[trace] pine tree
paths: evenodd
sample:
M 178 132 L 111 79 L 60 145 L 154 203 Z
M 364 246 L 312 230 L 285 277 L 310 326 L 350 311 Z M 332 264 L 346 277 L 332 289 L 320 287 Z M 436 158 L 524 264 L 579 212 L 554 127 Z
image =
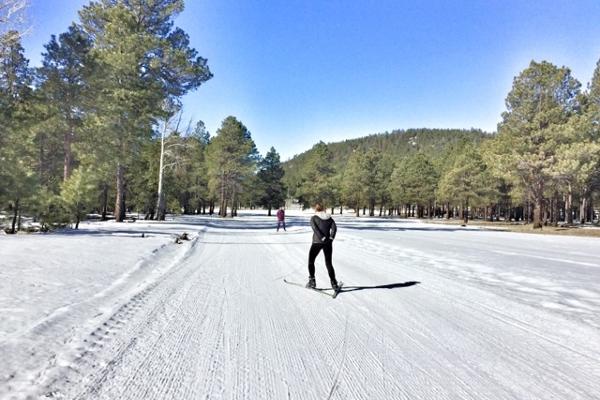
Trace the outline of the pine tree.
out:
M 380 151 L 373 149 L 371 149 L 365 154 L 362 167 L 365 183 L 366 200 L 369 210 L 369 216 L 375 216 L 375 206 L 379 196 L 382 183 L 382 177 L 379 170 L 381 166 L 382 155 Z
M 21 45 L 19 35 L 13 32 L 9 32 L 0 38 L 0 183 L 0 204 L 7 204 L 13 215 L 11 227 L 11 233 L 15 233 L 17 228 L 17 222 L 24 204 L 35 193 L 37 182 L 37 177 L 33 168 L 34 162 L 33 139 L 31 133 L 32 119 L 32 92 L 31 88 L 33 76 Z
M 391 179 L 395 166 L 394 160 L 392 156 L 388 154 L 383 154 L 379 160 L 377 170 L 378 175 L 377 178 L 378 185 L 376 194 L 379 202 L 380 207 L 379 216 L 382 216 L 385 207 L 389 207 L 391 200 L 391 195 L 389 189 Z
M 432 216 L 431 212 L 435 196 L 436 189 L 439 178 L 439 174 L 430 159 L 424 153 L 417 153 L 408 157 L 398 164 L 392 175 L 389 189 L 393 199 L 398 204 L 406 204 L 408 209 L 413 205 L 417 205 L 417 216 L 421 219 L 424 215 L 425 207 L 428 207 L 430 217 Z
M 492 176 L 488 170 L 487 166 L 478 150 L 471 145 L 463 149 L 461 154 L 456 157 L 451 167 L 445 170 L 440 179 L 437 195 L 439 200 L 460 205 L 463 210 L 463 216 L 465 224 L 468 223 L 470 207 L 486 205 L 490 203 L 492 198 L 495 194 Z
M 335 202 L 335 188 L 333 180 L 335 175 L 335 171 L 332 165 L 332 155 L 327 145 L 322 142 L 318 142 L 311 150 L 310 156 L 304 163 L 302 167 L 300 182 L 296 192 L 297 197 L 304 207 L 310 207 L 317 203 L 321 204 L 325 207 Z
M 89 54 L 92 44 L 91 40 L 77 25 L 72 25 L 67 32 L 59 35 L 58 39 L 53 35 L 49 43 L 45 45 L 46 50 L 44 54 L 43 65 L 37 72 L 40 80 L 41 100 L 52 109 L 40 133 L 46 136 L 48 129 L 54 137 L 44 139 L 51 142 L 62 142 L 62 152 L 50 151 L 46 151 L 46 157 L 58 156 L 62 153 L 62 181 L 67 180 L 74 166 L 73 145 L 80 140 L 80 132 L 85 113 L 91 107 L 85 95 L 89 92 L 89 78 L 93 71 L 93 60 Z M 43 149 L 44 143 L 38 145 Z M 47 162 L 43 159 L 39 162 Z
M 209 184 L 212 192 L 219 200 L 219 216 L 227 217 L 229 207 L 231 207 L 231 216 L 235 216 L 240 193 L 244 190 L 249 178 L 255 173 L 258 156 L 255 145 L 247 128 L 233 116 L 229 116 L 223 122 L 217 133 L 208 146 L 207 153 Z
M 345 204 L 353 208 L 357 217 L 359 216 L 361 206 L 366 202 L 368 196 L 367 183 L 368 176 L 365 172 L 365 154 L 359 151 L 355 151 L 350 157 L 347 165 L 343 172 L 342 185 L 342 194 Z
M 191 172 L 190 181 L 191 183 L 189 187 L 191 198 L 195 205 L 196 213 L 206 214 L 207 205 L 210 209 L 210 203 L 215 200 L 210 197 L 210 193 L 208 187 L 208 176 L 206 157 L 207 148 L 211 141 L 211 137 L 203 121 L 198 121 L 190 139 L 194 141 L 194 144 L 191 156 Z
M 97 192 L 97 184 L 93 172 L 82 168 L 78 168 L 63 182 L 61 190 L 61 197 L 72 221 L 75 225 L 75 229 L 78 229 L 81 219 L 85 217 L 87 213 L 91 208 Z
M 271 216 L 271 212 L 273 208 L 277 208 L 285 203 L 286 189 L 282 180 L 284 176 L 284 172 L 281 166 L 280 157 L 273 146 L 259 163 L 258 171 L 257 175 L 259 183 L 259 196 L 258 203 L 268 209 L 268 215 Z
M 541 228 L 546 186 L 552 177 L 551 171 L 556 160 L 555 153 L 557 146 L 557 125 L 565 124 L 579 108 L 578 96 L 580 89 L 580 83 L 572 77 L 569 69 L 565 67 L 559 68 L 546 61 L 539 63 L 532 61 L 529 66 L 515 78 L 512 88 L 506 100 L 507 111 L 503 113 L 496 140 L 497 169 L 504 172 L 506 178 L 510 180 L 516 185 L 523 185 L 526 194 L 534 206 L 534 228 Z
M 112 167 L 116 173 L 116 191 L 115 214 L 117 222 L 125 218 L 125 193 L 127 185 L 127 171 L 142 143 L 150 138 L 156 119 L 164 115 L 163 104 L 167 102 L 176 103 L 178 98 L 197 87 L 212 76 L 204 59 L 197 56 L 196 51 L 189 47 L 189 38 L 180 28 L 173 28 L 173 18 L 183 10 L 183 0 L 131 1 L 104 0 L 90 3 L 80 13 L 83 30 L 94 39 L 92 53 L 100 67 L 94 77 L 97 109 L 94 119 L 97 129 L 105 144 L 113 150 Z

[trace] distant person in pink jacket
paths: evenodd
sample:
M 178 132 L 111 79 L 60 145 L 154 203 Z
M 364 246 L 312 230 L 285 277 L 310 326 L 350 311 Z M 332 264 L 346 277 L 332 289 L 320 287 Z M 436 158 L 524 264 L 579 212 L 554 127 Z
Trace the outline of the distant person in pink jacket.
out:
M 285 218 L 285 213 L 283 207 L 281 207 L 277 212 L 276 214 L 278 223 L 277 224 L 277 233 L 282 225 L 284 231 L 286 231 Z

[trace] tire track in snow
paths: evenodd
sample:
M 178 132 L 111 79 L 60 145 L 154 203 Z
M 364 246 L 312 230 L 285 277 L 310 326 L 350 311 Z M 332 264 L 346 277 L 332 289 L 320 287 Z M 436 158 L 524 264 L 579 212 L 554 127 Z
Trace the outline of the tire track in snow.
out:
M 160 280 L 154 282 L 132 297 L 131 300 L 120 306 L 117 310 L 106 322 L 108 329 L 104 331 L 102 326 L 97 328 L 83 341 L 81 346 L 77 349 L 79 353 L 72 360 L 72 369 L 79 368 L 83 371 L 79 375 L 65 373 L 48 385 L 46 390 L 65 392 L 64 396 L 68 397 L 72 395 L 85 398 L 99 386 L 113 378 L 113 369 L 122 362 L 122 358 L 127 355 L 138 346 L 138 339 L 151 323 L 160 320 L 159 316 L 164 312 L 166 300 L 178 289 L 172 285 L 163 285 Z M 185 259 L 179 266 L 169 271 L 166 279 L 176 276 L 184 279 L 195 271 L 181 267 L 186 265 Z M 86 384 L 90 385 L 83 393 L 75 394 L 81 386 Z M 70 385 L 64 385 L 65 380 Z M 59 389 L 50 389 L 54 387 Z

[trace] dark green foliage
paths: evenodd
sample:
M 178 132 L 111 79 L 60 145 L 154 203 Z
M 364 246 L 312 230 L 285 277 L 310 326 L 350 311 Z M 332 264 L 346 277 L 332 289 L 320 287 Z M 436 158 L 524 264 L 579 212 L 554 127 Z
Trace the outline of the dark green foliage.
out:
M 13 216 L 10 230 L 13 234 L 17 228 L 18 219 L 21 212 L 33 209 L 33 196 L 37 188 L 38 181 L 35 172 L 35 155 L 31 130 L 33 123 L 33 93 L 30 86 L 33 79 L 33 74 L 24 55 L 24 50 L 21 45 L 19 35 L 9 32 L 0 38 L 0 190 L 0 207 L 9 210 Z
M 474 206 L 486 206 L 494 203 L 497 198 L 497 193 L 496 188 L 500 182 L 495 181 L 478 149 L 471 145 L 467 145 L 457 157 L 455 157 L 454 162 L 444 172 L 440 179 L 437 195 L 437 199 L 463 208 L 465 224 L 468 220 L 468 208 Z
M 93 89 L 96 94 L 94 117 L 95 128 L 112 148 L 112 166 L 116 176 L 116 195 L 115 214 L 117 222 L 125 218 L 125 194 L 133 162 L 132 156 L 138 153 L 142 144 L 150 138 L 153 126 L 159 117 L 164 117 L 169 111 L 165 109 L 164 104 L 177 104 L 179 97 L 212 77 L 205 60 L 197 55 L 195 50 L 189 47 L 189 38 L 182 30 L 173 27 L 173 19 L 183 8 L 183 0 L 158 0 L 150 2 L 139 0 L 125 2 L 110 0 L 89 3 L 80 13 L 83 31 L 93 39 L 92 54 L 99 66 L 92 82 Z
M 382 157 L 389 157 L 389 161 L 396 162 L 412 154 L 420 152 L 429 156 L 434 160 L 440 159 L 444 152 L 451 146 L 458 143 L 467 142 L 479 143 L 492 137 L 490 135 L 478 130 L 434 129 L 424 129 L 395 130 L 389 133 L 376 134 L 357 139 L 353 139 L 335 143 L 331 143 L 327 145 L 331 153 L 330 168 L 336 171 L 344 171 L 351 155 L 356 152 L 365 153 L 370 150 L 379 151 Z M 286 175 L 285 180 L 293 196 L 301 180 L 303 167 L 310 158 L 315 148 L 294 157 L 283 164 Z
M 51 181 L 50 176 L 57 176 L 57 168 L 62 169 L 62 180 L 67 180 L 75 164 L 75 156 L 72 152 L 78 141 L 82 141 L 81 132 L 84 117 L 91 107 L 91 99 L 88 82 L 91 75 L 94 71 L 94 63 L 90 53 L 92 46 L 91 39 L 77 25 L 72 25 L 67 32 L 60 35 L 58 39 L 53 35 L 49 43 L 45 46 L 46 50 L 44 54 L 43 65 L 38 71 L 39 100 L 44 110 L 43 124 L 39 126 L 36 139 L 38 147 L 45 151 L 40 156 L 40 169 L 44 184 L 55 192 L 57 184 Z
M 267 208 L 269 217 L 271 214 L 271 210 L 284 205 L 286 198 L 286 188 L 282 180 L 284 176 L 284 172 L 280 161 L 280 157 L 273 146 L 266 155 L 259 163 L 257 176 L 258 180 L 258 204 Z
M 580 105 L 578 99 L 581 84 L 572 77 L 569 69 L 565 67 L 559 68 L 547 62 L 536 63 L 532 61 L 529 67 L 516 77 L 506 100 L 507 111 L 503 113 L 496 142 L 495 152 L 498 156 L 498 169 L 504 171 L 506 179 L 513 181 L 515 185 L 520 185 L 534 206 L 534 227 L 541 228 L 545 192 L 552 177 L 552 171 L 557 160 L 556 151 L 562 140 L 563 125 L 567 124 L 570 118 L 578 112 Z
M 392 175 L 389 188 L 393 201 L 399 204 L 416 204 L 419 208 L 419 217 L 423 216 L 422 211 L 425 206 L 431 207 L 435 199 L 437 186 L 439 178 L 439 173 L 435 168 L 429 157 L 423 153 L 417 153 L 406 158 L 399 163 Z
M 223 217 L 227 216 L 228 208 L 231 208 L 231 215 L 235 216 L 240 197 L 251 185 L 252 177 L 256 171 L 256 163 L 259 156 L 249 131 L 242 123 L 233 116 L 229 116 L 224 120 L 220 129 L 207 147 L 207 162 L 209 182 L 209 187 L 213 196 L 219 199 L 219 214 Z
M 295 192 L 295 197 L 307 208 L 319 203 L 326 207 L 335 205 L 336 193 L 334 185 L 334 176 L 335 172 L 332 161 L 333 157 L 328 145 L 322 142 L 318 142 L 311 150 L 301 166 L 301 176 L 297 184 Z

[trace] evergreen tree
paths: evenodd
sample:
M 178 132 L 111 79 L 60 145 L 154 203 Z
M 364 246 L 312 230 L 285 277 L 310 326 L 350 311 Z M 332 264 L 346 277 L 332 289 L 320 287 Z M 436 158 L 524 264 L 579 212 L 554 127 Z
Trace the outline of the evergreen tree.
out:
M 311 207 L 313 204 L 319 203 L 326 206 L 334 202 L 335 198 L 335 187 L 333 182 L 335 171 L 332 165 L 332 155 L 327 145 L 323 142 L 318 142 L 312 149 L 309 157 L 305 162 L 302 169 L 301 177 L 301 181 L 296 192 L 298 198 L 305 208 Z
M 418 153 L 405 159 L 397 166 L 392 175 L 389 189 L 393 199 L 398 204 L 404 204 L 409 208 L 413 205 L 417 205 L 417 216 L 421 219 L 424 215 L 425 207 L 428 207 L 428 213 L 430 217 L 435 196 L 439 175 L 430 159 L 424 153 Z
M 377 179 L 378 185 L 376 194 L 379 202 L 380 207 L 379 216 L 382 216 L 385 207 L 389 207 L 391 202 L 391 195 L 389 190 L 391 179 L 395 165 L 393 157 L 388 154 L 383 154 L 379 160 L 377 170 Z
M 97 184 L 93 172 L 82 168 L 78 168 L 63 182 L 61 190 L 61 196 L 72 223 L 73 221 L 75 225 L 75 229 L 78 229 L 80 221 L 85 217 L 87 213 L 91 208 L 95 199 L 95 195 L 97 188 Z
M 258 177 L 260 192 L 258 201 L 260 205 L 266 207 L 268 211 L 268 215 L 271 216 L 271 212 L 273 208 L 277 208 L 285 203 L 286 189 L 282 180 L 284 176 L 284 171 L 281 165 L 280 157 L 273 146 L 259 163 L 259 167 L 257 175 Z
M 94 90 L 97 95 L 94 122 L 105 144 L 111 147 L 113 156 L 112 165 L 116 174 L 116 192 L 115 215 L 117 222 L 125 218 L 125 196 L 128 168 L 132 163 L 132 155 L 137 153 L 142 143 L 149 138 L 157 118 L 164 115 L 162 105 L 166 101 L 174 102 L 188 91 L 196 88 L 211 77 L 205 59 L 198 57 L 195 50 L 189 47 L 189 37 L 180 28 L 173 28 L 173 19 L 183 8 L 183 0 L 158 0 L 149 2 L 145 0 L 120 1 L 116 0 L 103 0 L 89 4 L 80 13 L 83 30 L 93 39 L 92 53 L 100 67 L 94 77 Z
M 533 228 L 542 228 L 542 216 L 546 187 L 551 179 L 551 172 L 556 159 L 555 154 L 557 147 L 557 126 L 567 123 L 569 119 L 579 108 L 578 96 L 581 84 L 572 77 L 569 69 L 565 67 L 560 68 L 544 61 L 540 63 L 532 61 L 529 66 L 515 78 L 512 88 L 506 100 L 507 111 L 503 113 L 496 140 L 498 160 L 497 166 L 499 171 L 504 171 L 506 178 L 517 184 L 523 185 L 525 192 L 534 206 Z
M 206 154 L 207 148 L 211 141 L 210 133 L 206 128 L 203 121 L 198 121 L 190 139 L 195 143 L 192 150 L 191 159 L 192 164 L 190 169 L 191 173 L 190 180 L 191 183 L 189 187 L 191 198 L 195 206 L 195 212 L 205 214 L 208 206 L 210 210 L 211 205 L 215 200 L 211 198 L 208 186 L 208 174 L 206 158 Z
M 67 32 L 60 35 L 58 39 L 53 35 L 49 43 L 45 45 L 46 51 L 43 55 L 43 65 L 38 71 L 40 82 L 41 100 L 46 106 L 51 108 L 49 118 L 45 121 L 40 133 L 43 135 L 38 146 L 43 149 L 46 143 L 61 142 L 62 147 L 58 153 L 51 148 L 44 152 L 46 157 L 54 157 L 62 155 L 62 180 L 67 180 L 74 165 L 73 144 L 80 140 L 79 134 L 85 113 L 91 106 L 85 102 L 85 94 L 89 92 L 88 82 L 93 69 L 93 61 L 89 54 L 92 44 L 91 40 L 77 25 L 72 25 Z M 41 159 L 40 163 L 52 163 L 52 160 Z M 47 137 L 49 129 L 51 137 Z
M 7 205 L 13 215 L 11 227 L 11 233 L 15 233 L 19 217 L 24 204 L 35 193 L 37 182 L 37 177 L 33 168 L 34 162 L 33 139 L 31 133 L 32 119 L 32 92 L 31 88 L 33 77 L 20 42 L 20 36 L 13 32 L 9 32 L 0 38 L 0 183 L 0 204 Z
M 465 224 L 469 222 L 469 207 L 485 205 L 489 204 L 494 193 L 492 181 L 493 180 L 483 159 L 478 150 L 472 146 L 467 146 L 462 153 L 456 157 L 452 166 L 444 171 L 444 173 L 441 177 L 437 194 L 438 199 L 444 201 L 460 205 L 463 210 L 463 216 Z
M 380 151 L 373 149 L 371 149 L 365 154 L 362 167 L 365 183 L 366 200 L 369 210 L 369 216 L 375 216 L 375 206 L 379 196 L 382 183 L 382 177 L 379 170 L 381 165 L 382 155 Z
M 227 217 L 229 207 L 231 207 L 231 215 L 235 216 L 240 193 L 245 189 L 245 184 L 255 172 L 258 156 L 255 145 L 247 128 L 233 116 L 229 116 L 222 123 L 221 127 L 208 146 L 207 151 L 207 161 L 209 180 L 209 185 L 213 194 L 219 199 L 219 216 Z
M 357 217 L 359 216 L 361 206 L 366 202 L 368 196 L 368 192 L 367 188 L 368 184 L 367 180 L 369 175 L 365 173 L 365 154 L 359 151 L 355 151 L 350 157 L 347 165 L 343 172 L 342 185 L 342 194 L 345 204 L 353 208 Z
M 555 161 L 550 168 L 550 174 L 565 193 L 565 205 L 566 223 L 573 224 L 573 194 L 579 194 L 581 210 L 580 214 L 582 222 L 585 222 L 587 203 L 590 199 L 593 185 L 593 177 L 600 164 L 600 128 L 593 121 L 593 106 L 585 114 L 572 116 L 567 123 L 556 126 L 556 138 Z

